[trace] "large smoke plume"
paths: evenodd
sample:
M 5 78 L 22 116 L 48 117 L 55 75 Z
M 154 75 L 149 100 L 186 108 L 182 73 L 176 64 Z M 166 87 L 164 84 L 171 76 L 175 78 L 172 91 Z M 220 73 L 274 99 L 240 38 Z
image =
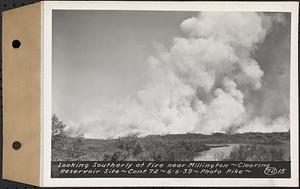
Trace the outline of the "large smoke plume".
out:
M 251 107 L 251 102 L 247 100 L 250 91 L 260 90 L 262 86 L 262 78 L 264 73 L 253 56 L 258 47 L 265 39 L 274 24 L 284 24 L 286 18 L 281 14 L 243 13 L 214 13 L 202 12 L 197 16 L 184 20 L 180 26 L 187 36 L 174 38 L 173 44 L 170 49 L 160 48 L 156 56 L 151 56 L 147 62 L 149 66 L 149 82 L 134 95 L 128 96 L 115 102 L 109 102 L 99 108 L 98 116 L 93 122 L 82 122 L 73 133 L 80 132 L 86 133 L 86 137 L 97 138 L 114 138 L 135 133 L 142 136 L 152 134 L 183 133 L 191 132 L 209 134 L 215 132 L 238 132 L 259 131 L 264 132 L 287 131 L 289 127 L 289 114 L 279 115 L 275 118 L 255 115 Z

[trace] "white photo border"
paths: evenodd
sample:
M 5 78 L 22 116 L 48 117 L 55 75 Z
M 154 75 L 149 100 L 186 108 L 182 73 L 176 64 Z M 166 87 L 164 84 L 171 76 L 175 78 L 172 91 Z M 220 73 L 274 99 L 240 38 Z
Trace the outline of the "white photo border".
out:
M 97 186 L 101 187 L 140 186 L 227 186 L 298 186 L 299 173 L 298 144 L 298 126 L 299 122 L 298 113 L 298 53 L 298 2 L 216 2 L 174 2 L 126 1 L 46 1 L 42 3 L 42 8 L 41 12 L 42 16 L 42 58 L 41 79 L 42 83 L 41 90 L 42 97 L 41 102 L 41 112 L 42 122 L 41 135 L 41 172 L 40 180 L 42 186 L 78 186 L 93 187 Z M 286 179 L 260 178 L 165 178 L 51 178 L 51 125 L 52 103 L 52 10 L 134 10 L 157 11 L 207 11 L 240 12 L 291 12 L 291 64 L 290 69 L 291 73 L 290 80 L 290 128 L 291 138 L 290 142 L 291 150 L 291 178 Z

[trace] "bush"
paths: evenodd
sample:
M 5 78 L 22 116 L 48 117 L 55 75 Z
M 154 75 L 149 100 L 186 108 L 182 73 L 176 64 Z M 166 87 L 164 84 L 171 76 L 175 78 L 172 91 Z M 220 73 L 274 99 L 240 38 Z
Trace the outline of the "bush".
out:
M 51 139 L 52 149 L 52 159 L 53 161 L 74 160 L 82 160 L 89 159 L 89 157 L 87 157 L 88 153 L 88 149 L 85 145 L 85 140 L 83 134 L 81 134 L 74 138 L 68 137 L 67 136 L 65 132 L 65 128 L 66 126 L 63 121 L 60 120 L 56 114 L 52 114 L 52 135 Z
M 136 155 L 142 152 L 143 150 L 141 145 L 139 141 L 138 142 L 138 137 L 136 135 L 133 135 L 124 137 L 118 139 L 118 146 L 119 148 L 127 151 L 135 155 Z
M 56 150 L 62 150 L 64 148 L 66 141 L 66 135 L 64 130 L 66 126 L 61 120 L 59 120 L 58 116 L 55 114 L 53 114 L 52 117 L 52 123 L 51 127 L 52 131 L 52 135 L 51 140 L 52 148 Z
M 196 155 L 200 152 L 209 148 L 199 140 L 194 140 L 184 139 L 177 141 L 179 140 L 169 140 L 165 138 L 161 137 L 159 138 L 153 138 L 144 142 L 145 143 L 144 147 L 146 151 L 148 151 L 152 159 L 156 161 L 176 161 L 189 160 L 193 160 Z
M 71 140 L 67 147 L 66 147 L 64 151 L 65 151 L 69 159 L 74 161 L 75 160 L 84 160 L 86 155 L 88 155 L 88 149 L 85 145 L 85 140 L 83 134 L 81 134 L 75 138 L 69 139 Z
M 124 151 L 118 151 L 114 152 L 110 160 L 111 161 L 124 161 L 128 156 L 128 152 Z
M 190 139 L 174 140 L 174 139 L 162 136 L 139 138 L 135 135 L 124 137 L 117 139 L 117 146 L 121 151 L 116 151 L 112 157 L 105 157 L 106 160 L 113 159 L 113 160 L 118 159 L 132 160 L 143 161 L 172 161 L 191 160 L 195 157 L 198 152 L 208 149 L 208 147 L 199 140 Z M 125 150 L 128 153 L 124 153 Z
M 239 147 L 235 147 L 229 155 L 222 160 L 235 161 L 283 161 L 284 159 L 284 153 L 283 149 L 276 150 L 275 148 L 269 148 L 261 146 L 253 145 L 240 145 Z

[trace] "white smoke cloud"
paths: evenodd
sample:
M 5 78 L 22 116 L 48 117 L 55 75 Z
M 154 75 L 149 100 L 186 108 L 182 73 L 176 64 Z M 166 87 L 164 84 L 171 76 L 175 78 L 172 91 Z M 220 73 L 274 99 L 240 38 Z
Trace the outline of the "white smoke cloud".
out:
M 288 115 L 282 115 L 284 116 L 280 116 L 273 120 L 269 118 L 265 117 L 257 117 L 255 118 L 244 126 L 237 130 L 237 132 L 242 132 L 240 133 L 247 132 L 279 132 L 288 131 L 290 127 L 290 125 L 289 120 L 290 120 Z
M 263 23 L 263 17 L 256 13 L 214 13 L 204 12 L 195 17 L 188 19 L 182 22 L 181 26 L 183 30 L 191 35 L 191 36 L 201 38 L 209 38 L 226 43 L 233 45 L 239 45 L 246 48 L 252 49 L 254 45 L 264 40 L 267 33 L 266 27 Z
M 207 109 L 207 113 L 201 121 L 199 125 L 196 129 L 195 132 L 207 133 L 220 132 L 224 132 L 228 131 L 229 128 L 233 126 L 237 126 L 240 122 L 242 120 L 240 120 L 245 110 L 242 103 L 229 94 L 225 92 L 221 89 L 216 89 L 215 92 L 215 97 L 210 103 Z
M 261 81 L 264 74 L 258 63 L 252 56 L 258 44 L 263 42 L 273 23 L 284 23 L 284 18 L 280 13 L 273 16 L 254 13 L 218 13 L 204 12 L 195 17 L 184 20 L 181 24 L 182 30 L 187 34 L 186 38 L 175 38 L 172 47 L 168 50 L 158 52 L 158 56 L 149 57 L 149 83 L 134 95 L 106 105 L 99 110 L 98 116 L 95 121 L 80 123 L 77 130 L 83 130 L 88 138 L 113 138 L 134 133 L 142 135 L 193 132 L 206 133 L 234 131 L 242 132 L 249 131 L 270 131 L 285 130 L 288 126 L 288 117 L 279 117 L 273 121 L 269 118 L 257 117 L 252 122 L 244 104 L 245 96 L 241 88 L 246 88 L 250 90 L 259 90 L 262 86 Z

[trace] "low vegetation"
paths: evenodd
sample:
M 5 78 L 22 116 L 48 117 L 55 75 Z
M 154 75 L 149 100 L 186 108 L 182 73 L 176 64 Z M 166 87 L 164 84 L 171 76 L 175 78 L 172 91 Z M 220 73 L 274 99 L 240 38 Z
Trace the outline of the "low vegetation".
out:
M 183 134 L 157 135 L 152 135 L 144 137 L 139 137 L 135 135 L 128 136 L 115 139 L 85 139 L 82 134 L 75 137 L 68 137 L 65 132 L 66 125 L 54 114 L 52 118 L 52 161 L 78 161 L 82 160 L 89 161 L 178 161 L 193 160 L 201 152 L 217 146 L 228 144 L 239 144 L 239 146 L 234 148 L 229 155 L 221 154 L 215 154 L 215 160 L 264 161 L 276 161 L 290 159 L 286 157 L 287 152 L 280 148 L 273 147 L 278 146 L 285 143 L 289 143 L 289 132 L 279 133 L 254 133 L 232 134 L 216 133 L 212 135 L 207 135 L 191 133 Z
M 51 142 L 52 148 L 52 160 L 55 161 L 81 160 L 85 160 L 85 158 L 88 154 L 88 149 L 86 145 L 86 141 L 83 136 L 82 134 L 74 138 L 67 137 L 64 130 L 66 126 L 57 116 L 57 115 L 53 114 L 52 119 L 52 138 Z
M 164 137 L 148 138 L 139 138 L 136 136 L 128 136 L 117 139 L 118 147 L 122 150 L 128 153 L 124 160 L 149 161 L 149 160 L 160 161 L 174 161 L 187 160 L 191 160 L 200 152 L 209 149 L 206 145 L 199 140 L 190 139 L 172 140 Z
M 278 149 L 272 148 L 267 148 L 262 146 L 254 145 L 240 145 L 239 147 L 235 147 L 228 156 L 223 158 L 222 160 L 225 161 L 225 160 L 232 161 L 283 161 L 284 159 L 284 152 L 282 148 Z

